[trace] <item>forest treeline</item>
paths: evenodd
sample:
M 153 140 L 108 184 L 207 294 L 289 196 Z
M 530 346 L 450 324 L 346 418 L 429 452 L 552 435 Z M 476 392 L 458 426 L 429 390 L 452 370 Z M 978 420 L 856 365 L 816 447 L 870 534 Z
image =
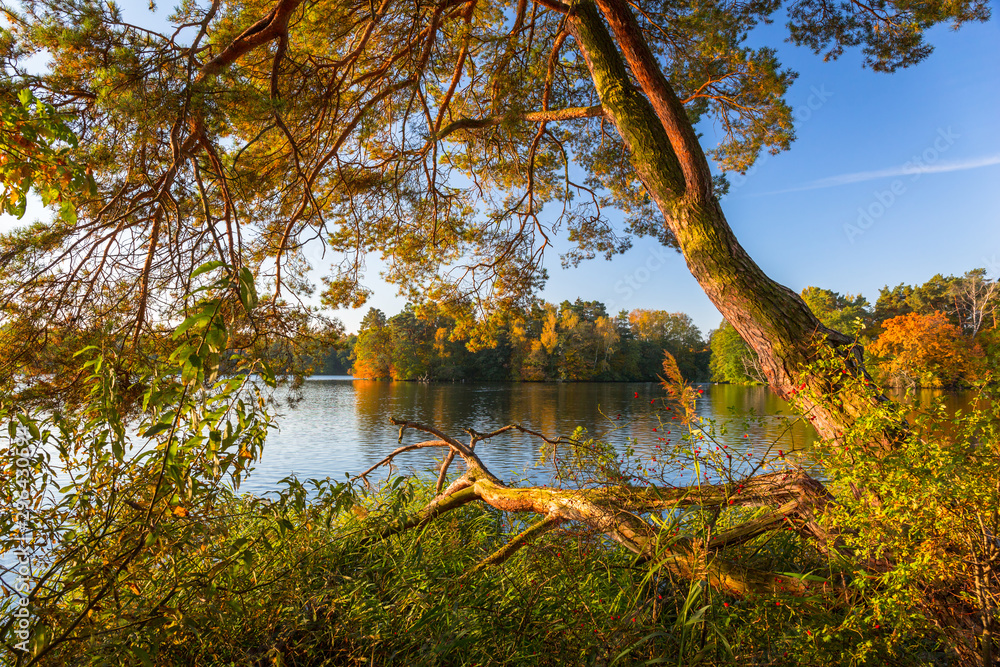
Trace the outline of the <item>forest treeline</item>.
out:
M 647 381 L 657 379 L 664 349 L 672 354 L 687 379 L 742 384 L 765 383 L 756 356 L 726 321 L 705 337 L 687 314 L 643 309 L 609 314 L 602 302 L 578 300 L 557 305 L 541 302 L 505 320 L 490 341 L 472 340 L 454 319 L 433 306 L 408 307 L 391 317 L 372 307 L 356 335 L 348 336 L 341 347 L 316 360 L 317 373 L 400 380 L 541 381 Z M 826 326 L 858 337 L 868 352 L 870 370 L 882 383 L 897 386 L 955 387 L 975 380 L 998 361 L 997 309 L 1000 302 L 1000 286 L 980 268 L 957 277 L 938 274 L 918 287 L 904 284 L 882 288 L 873 306 L 864 296 L 844 294 L 817 287 L 806 287 L 800 295 Z
M 328 374 L 351 373 L 357 377 L 401 380 L 540 381 L 634 381 L 655 380 L 661 371 L 664 349 L 672 353 L 686 376 L 700 381 L 709 380 L 709 350 L 704 336 L 688 315 L 657 310 L 635 310 L 610 316 L 602 302 L 578 300 L 557 305 L 541 302 L 498 323 L 489 341 L 471 338 L 452 318 L 432 306 L 417 308 L 409 305 L 399 314 L 389 317 L 373 307 L 364 317 L 357 335 L 348 336 L 344 348 L 330 352 L 317 366 L 318 371 Z

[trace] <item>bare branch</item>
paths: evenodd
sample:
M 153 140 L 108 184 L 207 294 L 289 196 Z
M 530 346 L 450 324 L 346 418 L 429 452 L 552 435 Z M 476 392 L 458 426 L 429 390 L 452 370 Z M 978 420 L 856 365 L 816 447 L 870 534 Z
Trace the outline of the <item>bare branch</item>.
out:
M 559 121 L 586 118 L 606 117 L 602 105 L 595 105 L 587 107 L 575 107 L 545 111 L 537 111 L 520 114 L 511 114 L 492 116 L 477 119 L 465 118 L 451 122 L 435 135 L 436 140 L 441 141 L 451 134 L 458 131 L 473 131 L 499 125 L 505 122 L 517 121 L 541 123 L 551 121 Z
M 367 478 L 368 475 L 379 467 L 389 464 L 395 457 L 403 453 L 414 450 L 431 447 L 452 447 L 449 443 L 442 440 L 434 440 L 403 446 L 398 448 L 378 462 L 373 465 L 363 472 L 353 477 L 351 481 L 361 479 L 370 488 Z M 454 455 L 451 451 L 449 457 Z

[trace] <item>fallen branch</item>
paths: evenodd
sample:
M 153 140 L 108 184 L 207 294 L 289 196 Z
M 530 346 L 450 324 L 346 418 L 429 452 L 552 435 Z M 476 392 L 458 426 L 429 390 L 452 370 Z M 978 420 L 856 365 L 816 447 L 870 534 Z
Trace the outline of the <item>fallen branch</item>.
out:
M 435 498 L 413 516 L 390 523 L 378 536 L 384 538 L 425 525 L 448 511 L 477 500 L 504 512 L 537 514 L 542 518 L 475 566 L 470 573 L 504 562 L 531 540 L 561 524 L 572 522 L 611 538 L 656 567 L 691 580 L 704 580 L 717 589 L 738 597 L 762 594 L 805 595 L 808 591 L 805 581 L 774 573 L 745 567 L 720 555 L 724 549 L 745 543 L 767 532 L 789 527 L 824 548 L 833 538 L 818 524 L 813 513 L 820 512 L 832 498 L 823 485 L 803 472 L 766 474 L 752 477 L 739 484 L 701 485 L 687 487 L 636 486 L 621 484 L 601 488 L 571 489 L 508 486 L 489 471 L 475 451 L 476 444 L 512 430 L 536 436 L 551 444 L 564 442 L 513 424 L 486 434 L 467 429 L 471 441 L 464 443 L 429 425 L 393 418 L 392 423 L 400 427 L 400 441 L 407 428 L 435 435 L 435 440 L 400 447 L 357 477 L 362 478 L 403 453 L 425 447 L 441 447 L 449 450 L 438 475 Z M 731 506 L 776 506 L 776 510 L 714 536 L 707 541 L 669 534 L 641 516 L 645 513 L 688 507 L 718 508 Z M 457 455 L 466 465 L 466 472 L 443 490 L 447 469 Z

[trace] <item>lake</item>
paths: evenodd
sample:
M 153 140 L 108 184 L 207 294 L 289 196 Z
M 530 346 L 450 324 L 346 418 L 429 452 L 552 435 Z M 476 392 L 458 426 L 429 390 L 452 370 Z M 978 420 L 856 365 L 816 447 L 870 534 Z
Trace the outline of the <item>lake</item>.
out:
M 516 422 L 551 437 L 571 435 L 577 426 L 622 448 L 634 437 L 636 451 L 652 451 L 658 443 L 676 442 L 678 431 L 670 426 L 670 415 L 657 400 L 665 395 L 658 383 L 426 383 L 356 380 L 349 376 L 315 376 L 304 382 L 296 407 L 288 407 L 281 392 L 276 396 L 279 430 L 269 435 L 262 459 L 241 489 L 261 494 L 275 489 L 277 481 L 293 473 L 302 479 L 331 477 L 342 481 L 347 473 L 355 474 L 375 464 L 397 446 L 398 429 L 389 423 L 390 416 L 425 423 L 463 441 L 468 438 L 463 429 L 470 428 L 483 433 Z M 817 436 L 810 425 L 792 416 L 788 405 L 767 388 L 716 384 L 699 384 L 698 416 L 728 427 L 729 433 L 716 439 L 733 451 L 757 461 L 769 451 L 783 450 L 792 460 L 807 467 L 815 466 L 811 446 Z M 477 452 L 494 474 L 509 480 L 527 476 L 538 483 L 544 476 L 532 467 L 538 458 L 541 442 L 535 438 L 514 432 L 477 445 Z M 442 450 L 427 449 L 405 454 L 397 460 L 403 470 L 425 471 L 441 456 Z M 915 402 L 925 406 L 942 395 L 951 410 L 966 406 L 971 396 L 926 389 L 918 391 Z M 402 441 L 411 444 L 431 437 L 409 430 Z M 760 418 L 747 425 L 741 416 L 756 414 Z M 378 477 L 384 477 L 387 469 L 380 467 Z
M 276 482 L 287 475 L 345 480 L 345 473 L 357 473 L 379 461 L 397 446 L 398 429 L 389 423 L 390 416 L 430 424 L 463 441 L 468 438 L 463 429 L 470 428 L 483 433 L 516 422 L 551 437 L 571 435 L 578 426 L 623 448 L 632 437 L 637 451 L 653 450 L 658 443 L 675 442 L 679 431 L 671 426 L 670 414 L 658 400 L 666 394 L 658 383 L 418 383 L 356 380 L 348 376 L 315 376 L 304 383 L 297 406 L 289 408 L 278 394 L 279 430 L 269 435 L 262 459 L 241 489 L 258 493 L 274 490 Z M 734 451 L 757 459 L 768 450 L 790 452 L 804 463 L 811 463 L 810 446 L 816 436 L 811 426 L 789 416 L 789 407 L 765 387 L 702 384 L 697 408 L 698 416 L 729 427 L 729 433 L 721 439 Z M 532 467 L 538 457 L 541 441 L 524 434 L 505 434 L 477 446 L 477 452 L 494 474 L 511 480 L 523 476 L 541 479 Z M 430 449 L 405 454 L 398 460 L 404 470 L 427 470 L 443 450 Z M 408 430 L 403 443 L 419 442 L 431 437 Z M 757 414 L 761 418 L 748 425 L 738 415 Z
M 398 429 L 388 422 L 392 416 L 432 425 L 459 439 L 466 440 L 465 428 L 485 432 L 516 422 L 551 437 L 571 434 L 578 427 L 623 449 L 631 442 L 637 452 L 655 456 L 655 447 L 677 442 L 678 430 L 658 400 L 665 395 L 658 383 L 417 383 L 356 380 L 349 376 L 315 376 L 304 382 L 294 409 L 286 405 L 287 389 L 276 394 L 279 429 L 269 435 L 262 458 L 240 490 L 261 494 L 276 490 L 280 479 L 293 474 L 301 479 L 329 477 L 340 480 L 364 470 L 392 451 L 397 445 Z M 756 461 L 781 449 L 789 459 L 808 468 L 816 466 L 811 447 L 816 435 L 810 425 L 790 415 L 789 407 L 765 387 L 700 384 L 701 394 L 697 404 L 697 415 L 729 430 L 715 439 L 738 459 Z M 539 456 L 540 440 L 514 432 L 477 445 L 477 452 L 493 473 L 508 480 L 527 478 L 536 484 L 548 481 L 550 470 L 533 467 Z M 398 460 L 404 471 L 427 471 L 444 450 L 427 449 L 405 454 Z M 943 395 L 949 409 L 965 408 L 971 395 L 945 394 L 938 390 L 921 390 L 915 398 L 922 406 Z M 409 430 L 403 439 L 406 444 L 431 438 Z M 690 469 L 672 480 L 677 483 L 689 481 Z M 747 425 L 740 416 L 753 413 L 760 417 Z M 384 478 L 388 470 L 380 468 L 375 478 Z M 9 564 L 9 555 L 0 559 L 0 565 Z

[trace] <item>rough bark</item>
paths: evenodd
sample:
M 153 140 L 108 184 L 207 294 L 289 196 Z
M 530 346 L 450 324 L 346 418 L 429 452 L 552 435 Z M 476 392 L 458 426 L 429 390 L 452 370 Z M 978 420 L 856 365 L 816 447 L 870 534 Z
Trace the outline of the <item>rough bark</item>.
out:
M 589 68 L 606 116 L 614 122 L 629 150 L 631 162 L 676 239 L 690 270 L 709 298 L 757 354 L 766 378 L 778 394 L 802 408 L 823 439 L 833 439 L 884 398 L 874 387 L 870 392 L 840 392 L 838 402 L 829 398 L 841 383 L 842 377 L 825 377 L 801 371 L 815 359 L 818 348 L 831 346 L 841 355 L 850 374 L 864 376 L 862 351 L 849 337 L 823 326 L 797 294 L 769 278 L 739 244 L 711 190 L 710 168 L 689 119 L 641 34 L 640 29 L 625 0 L 579 0 L 572 5 L 567 24 Z M 883 444 L 887 447 L 896 435 L 888 433 Z M 631 84 L 629 69 L 639 83 L 638 89 Z

